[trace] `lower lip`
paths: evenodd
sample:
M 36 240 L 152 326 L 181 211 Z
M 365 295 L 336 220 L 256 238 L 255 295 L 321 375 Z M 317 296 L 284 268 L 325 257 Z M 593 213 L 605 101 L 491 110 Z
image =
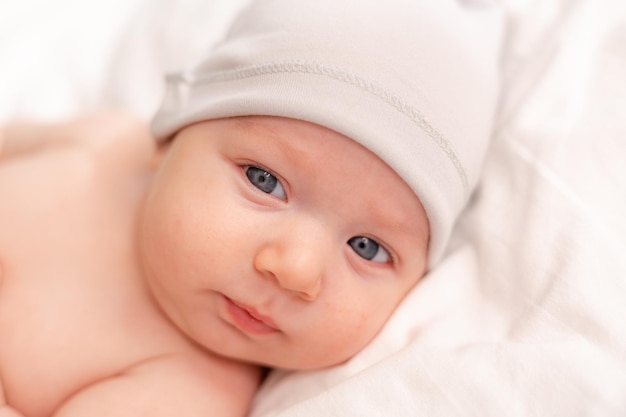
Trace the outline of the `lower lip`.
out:
M 279 330 L 269 325 L 264 322 L 253 317 L 248 311 L 236 304 L 228 298 L 224 297 L 225 299 L 227 312 L 232 320 L 234 325 L 246 333 L 257 335 L 265 335 L 278 332 Z

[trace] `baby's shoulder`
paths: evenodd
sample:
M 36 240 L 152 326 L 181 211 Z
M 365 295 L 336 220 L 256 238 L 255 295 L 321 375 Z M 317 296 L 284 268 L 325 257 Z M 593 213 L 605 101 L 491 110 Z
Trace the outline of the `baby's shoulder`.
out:
M 146 121 L 126 112 L 101 111 L 94 113 L 89 113 L 68 121 L 54 123 L 42 122 L 14 121 L 0 127 L 0 162 L 8 161 L 12 159 L 38 155 L 56 150 L 87 150 L 98 156 L 106 156 L 115 159 L 130 161 L 141 159 L 151 155 L 154 150 L 154 144 Z
M 66 134 L 71 142 L 71 146 L 80 147 L 92 153 L 96 156 L 109 160 L 118 164 L 130 163 L 135 164 L 148 161 L 153 154 L 155 145 L 146 122 L 129 113 L 108 111 L 89 114 L 76 119 L 66 126 Z

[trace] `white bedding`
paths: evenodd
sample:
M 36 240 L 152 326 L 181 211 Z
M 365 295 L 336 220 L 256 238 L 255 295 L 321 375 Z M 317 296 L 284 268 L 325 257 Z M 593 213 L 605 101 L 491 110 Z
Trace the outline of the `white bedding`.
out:
M 366 350 L 346 364 L 329 370 L 300 373 L 273 372 L 256 399 L 252 413 L 253 417 L 286 416 L 626 416 L 626 108 L 626 1 L 618 0 L 502 0 L 508 26 L 503 61 L 505 92 L 495 139 L 476 198 L 459 223 L 453 243 L 444 261 L 412 292 L 377 339 Z M 27 0 L 20 2 L 0 2 L 0 122 L 13 117 L 57 118 L 104 106 L 123 106 L 149 118 L 162 92 L 161 73 L 188 64 L 222 33 L 233 13 L 246 0 L 56 0 Z

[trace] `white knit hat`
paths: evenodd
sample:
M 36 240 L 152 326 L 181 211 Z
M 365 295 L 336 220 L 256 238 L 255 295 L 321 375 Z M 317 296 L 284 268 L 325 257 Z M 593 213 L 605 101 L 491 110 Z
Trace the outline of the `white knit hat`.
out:
M 443 253 L 453 225 L 476 183 L 490 136 L 499 83 L 497 70 L 499 42 L 498 11 L 485 5 L 473 7 L 450 0 L 256 0 L 238 17 L 224 40 L 215 47 L 201 64 L 190 71 L 168 76 L 168 90 L 164 101 L 152 124 L 153 132 L 158 141 L 165 141 L 184 126 L 197 121 L 243 115 L 274 115 L 306 120 L 342 133 L 370 149 L 393 168 L 417 194 L 424 206 L 430 222 L 429 266 L 433 266 Z

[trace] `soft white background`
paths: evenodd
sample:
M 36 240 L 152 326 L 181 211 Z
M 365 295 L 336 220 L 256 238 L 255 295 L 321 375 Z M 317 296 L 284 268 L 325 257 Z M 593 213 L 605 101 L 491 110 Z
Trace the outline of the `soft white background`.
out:
M 274 373 L 259 395 L 253 416 L 419 416 L 626 416 L 626 154 L 626 2 L 622 0 L 503 0 L 508 31 L 503 59 L 504 93 L 494 143 L 477 196 L 460 221 L 452 247 L 443 263 L 410 296 L 374 343 L 349 363 L 334 369 L 307 373 Z M 223 0 L 0 0 L 0 122 L 15 117 L 58 118 L 104 106 L 121 106 L 148 117 L 155 109 L 162 91 L 162 73 L 192 63 L 222 33 L 235 10 L 246 1 Z

